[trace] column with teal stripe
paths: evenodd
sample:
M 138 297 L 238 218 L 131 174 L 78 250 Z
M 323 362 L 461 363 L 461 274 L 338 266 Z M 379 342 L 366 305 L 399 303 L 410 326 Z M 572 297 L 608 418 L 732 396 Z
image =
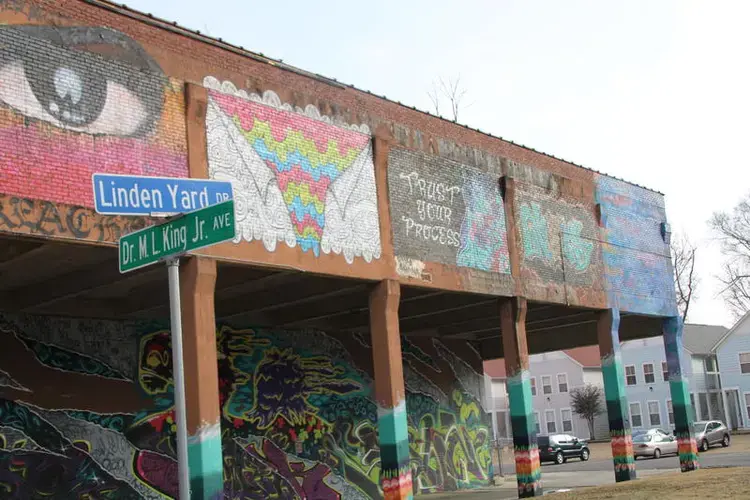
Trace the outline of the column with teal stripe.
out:
M 673 317 L 664 320 L 663 325 L 664 342 L 668 368 L 670 390 L 672 399 L 675 427 L 675 433 L 678 443 L 678 447 L 680 467 L 682 472 L 692 471 L 699 468 L 698 451 L 697 444 L 693 434 L 693 423 L 692 407 L 689 394 L 688 382 L 683 373 L 684 360 L 683 337 L 683 326 L 681 318 Z
M 619 335 L 620 313 L 618 309 L 610 309 L 600 313 L 598 321 L 598 338 L 605 394 L 606 406 L 610 435 L 615 477 L 616 482 L 627 481 L 636 478 L 636 472 L 635 465 L 627 395 L 624 382 L 625 378 L 621 356 Z
M 525 326 L 527 306 L 525 299 L 518 297 L 500 300 L 500 314 L 505 364 L 508 376 L 507 381 L 513 438 L 518 494 L 519 498 L 535 497 L 543 494 L 541 482 L 541 470 L 532 402 L 527 343 Z

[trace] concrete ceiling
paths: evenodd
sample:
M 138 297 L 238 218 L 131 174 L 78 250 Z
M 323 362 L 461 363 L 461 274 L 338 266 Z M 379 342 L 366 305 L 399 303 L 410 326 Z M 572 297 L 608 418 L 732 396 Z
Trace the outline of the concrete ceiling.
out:
M 116 248 L 53 242 L 47 240 L 0 237 L 0 311 L 80 317 L 138 320 L 169 320 L 167 270 L 159 264 L 125 274 L 118 273 Z M 328 331 L 369 332 L 368 298 L 373 282 L 319 276 L 308 273 L 221 263 L 218 267 L 216 290 L 216 314 L 218 321 L 241 327 L 262 326 L 293 329 L 310 328 Z M 498 301 L 496 297 L 403 286 L 399 311 L 401 333 L 408 336 L 427 336 L 471 341 L 487 360 L 503 356 Z M 528 345 L 531 353 L 596 344 L 596 311 L 549 304 L 529 303 L 527 318 Z M 660 334 L 659 319 L 623 314 L 620 333 L 622 341 Z

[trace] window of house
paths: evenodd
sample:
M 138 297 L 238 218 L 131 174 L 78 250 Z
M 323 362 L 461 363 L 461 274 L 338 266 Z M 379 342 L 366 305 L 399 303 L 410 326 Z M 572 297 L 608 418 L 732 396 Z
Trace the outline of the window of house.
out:
M 534 411 L 535 431 L 538 435 L 539 434 L 541 430 L 540 423 L 540 417 L 539 412 Z
M 628 385 L 636 385 L 637 381 L 636 377 L 635 366 L 633 365 L 629 365 L 625 367 L 626 383 Z
M 558 374 L 557 377 L 558 384 L 558 388 L 560 393 L 567 393 L 568 391 L 567 374 Z
M 750 374 L 750 353 L 739 353 L 740 370 L 742 374 Z
M 546 394 L 551 394 L 552 392 L 551 377 L 549 376 L 542 376 L 543 393 Z
M 648 404 L 649 419 L 651 426 L 657 426 L 661 425 L 660 410 L 658 401 L 649 401 Z
M 644 382 L 647 384 L 653 384 L 655 381 L 654 371 L 654 367 L 652 363 L 644 363 L 643 366 Z
M 555 414 L 554 410 L 545 410 L 545 418 L 547 430 L 547 434 L 552 434 L 556 433 L 556 425 Z
M 707 395 L 706 393 L 698 393 L 698 401 L 701 418 L 705 419 L 709 419 L 711 418 L 709 410 L 709 405 Z
M 695 394 L 691 392 L 690 396 L 691 406 L 693 414 L 692 413 L 693 419 L 694 420 L 699 420 L 699 418 L 697 412 L 695 401 Z
M 536 378 L 535 377 L 531 377 L 530 380 L 531 394 L 532 396 L 536 396 L 537 394 L 536 382 Z
M 705 370 L 707 372 L 716 372 L 716 363 L 715 358 L 711 357 L 713 356 L 709 356 L 704 359 Z
M 642 427 L 642 420 L 640 403 L 630 403 L 631 427 Z
M 663 381 L 667 382 L 669 379 L 669 375 L 668 366 L 667 362 L 662 362 Z
M 572 413 L 570 409 L 561 409 L 562 432 L 573 432 L 572 421 Z
M 668 421 L 670 425 L 674 425 L 674 415 L 672 402 L 671 400 L 667 400 L 666 405 L 667 405 L 668 415 Z
M 750 419 L 750 393 L 745 393 L 744 395 L 745 399 L 745 403 L 747 415 L 748 419 Z

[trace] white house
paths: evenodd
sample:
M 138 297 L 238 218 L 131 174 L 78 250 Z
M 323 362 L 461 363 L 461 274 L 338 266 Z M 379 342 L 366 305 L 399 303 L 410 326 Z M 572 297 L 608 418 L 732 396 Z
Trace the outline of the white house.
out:
M 598 350 L 597 346 L 586 347 L 529 356 L 532 393 L 532 399 L 538 434 L 545 435 L 556 433 L 568 433 L 585 438 L 590 438 L 587 422 L 573 413 L 570 402 L 570 390 L 588 383 L 603 386 Z M 511 432 L 504 360 L 498 359 L 485 362 L 486 381 L 489 386 L 485 392 L 491 395 L 491 399 L 487 403 L 493 415 L 493 429 L 497 438 L 510 438 Z M 608 435 L 608 424 L 605 414 L 595 420 L 595 437 L 602 438 Z
M 717 368 L 721 375 L 722 396 L 724 404 L 727 409 L 728 419 L 741 428 L 750 429 L 750 312 L 744 316 L 728 331 L 720 338 L 712 348 L 717 358 Z
M 734 429 L 750 424 L 750 320 L 742 329 L 735 327 L 736 340 L 727 335 L 728 330 L 722 326 L 687 324 L 684 330 L 684 361 L 683 372 L 688 380 L 695 419 L 721 419 Z M 530 356 L 529 361 L 532 389 L 532 400 L 539 434 L 566 432 L 585 438 L 590 438 L 586 421 L 572 414 L 569 392 L 574 388 L 588 383 L 603 386 L 598 345 Z M 669 384 L 667 379 L 666 356 L 662 336 L 622 342 L 621 349 L 631 425 L 634 430 L 658 427 L 672 430 L 674 423 Z M 497 438 L 511 437 L 504 359 L 485 361 L 486 394 L 490 395 L 486 406 L 493 414 L 493 429 Z M 729 386 L 724 376 L 724 365 L 720 359 L 718 365 L 714 346 L 722 344 L 722 340 L 728 345 L 727 352 L 735 352 L 725 362 L 737 375 Z M 608 417 L 604 414 L 595 420 L 594 438 L 605 438 L 608 434 Z M 737 354 L 738 344 L 744 346 L 743 369 Z M 722 370 L 722 376 L 717 372 L 720 366 Z M 739 417 L 740 409 L 745 419 Z
M 631 425 L 634 430 L 642 428 L 659 427 L 672 429 L 674 425 L 663 336 L 623 342 L 621 348 Z M 711 347 L 728 331 L 724 326 L 708 325 L 686 324 L 684 328 L 683 341 L 684 350 L 683 355 L 684 363 L 682 370 L 688 381 L 695 419 L 720 419 L 726 421 L 721 392 L 721 379 L 716 368 L 716 359 Z M 733 422 L 726 422 L 731 427 Z

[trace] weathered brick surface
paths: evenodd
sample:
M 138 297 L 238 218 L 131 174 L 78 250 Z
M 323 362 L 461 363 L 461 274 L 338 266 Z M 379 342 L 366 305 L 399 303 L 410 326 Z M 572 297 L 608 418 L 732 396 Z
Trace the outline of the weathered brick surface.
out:
M 531 284 L 521 290 L 547 299 L 599 305 L 605 280 L 610 304 L 634 311 L 668 311 L 672 307 L 670 265 L 658 226 L 665 220 L 662 196 L 358 90 L 295 70 L 286 70 L 262 57 L 248 54 L 115 5 L 77 0 L 6 0 L 0 6 L 0 131 L 0 192 L 29 199 L 41 199 L 73 206 L 92 206 L 90 176 L 94 172 L 187 176 L 184 83 L 205 85 L 208 80 L 243 93 L 249 101 L 262 102 L 269 94 L 282 115 L 274 140 L 283 143 L 282 133 L 300 132 L 309 139 L 333 138 L 342 131 L 388 129 L 398 146 L 391 155 L 387 189 L 391 202 L 390 214 L 378 213 L 373 198 L 372 161 L 368 159 L 366 189 L 349 191 L 344 210 L 353 203 L 369 216 L 328 238 L 333 232 L 330 197 L 316 179 L 303 194 L 299 174 L 291 175 L 301 200 L 317 187 L 316 200 L 308 196 L 305 212 L 296 209 L 290 191 L 279 190 L 288 197 L 267 215 L 259 231 L 255 220 L 249 220 L 239 237 L 262 245 L 245 247 L 258 261 L 258 250 L 276 253 L 272 262 L 287 264 L 291 257 L 297 267 L 332 272 L 338 261 L 328 258 L 341 253 L 349 263 L 361 255 L 364 264 L 375 266 L 382 253 L 390 256 L 390 242 L 380 242 L 377 220 L 392 216 L 395 251 L 402 271 L 415 274 L 415 261 L 440 264 L 441 283 L 456 283 L 456 289 L 505 290 L 509 256 L 520 256 L 520 274 Z M 452 186 L 472 185 L 486 204 L 464 199 L 451 207 L 451 223 L 430 225 L 428 239 L 414 192 L 399 175 L 413 171 Z M 498 177 L 507 174 L 518 181 L 511 220 L 503 220 L 496 190 Z M 208 163 L 215 175 L 232 148 L 209 151 Z M 502 234 L 519 225 L 518 248 L 508 249 L 507 235 L 493 241 L 486 233 Z M 608 222 L 604 228 L 596 226 L 595 190 Z M 534 253 L 535 234 L 548 240 L 549 252 Z M 307 117 L 327 125 L 326 133 L 306 128 Z M 277 234 L 272 224 L 286 217 L 289 227 Z M 546 231 L 533 230 L 539 218 L 545 219 Z M 360 275 L 363 269 L 354 262 L 349 275 Z M 377 277 L 386 277 L 385 266 L 378 268 Z M 251 202 L 259 198 L 248 190 L 245 194 Z M 298 258 L 297 254 L 313 255 L 314 261 Z M 251 178 L 244 174 L 236 182 L 247 183 Z M 286 246 L 273 249 L 272 238 Z M 415 239 L 419 219 L 421 242 Z M 232 250 L 230 258 L 245 258 Z M 342 206 L 338 218 L 346 220 Z
M 91 176 L 95 172 L 144 175 L 186 176 L 184 109 L 181 82 L 166 77 L 157 62 L 134 40 L 115 30 L 100 26 L 54 26 L 11 24 L 0 27 L 0 101 L 3 105 L 0 111 L 0 184 L 4 193 L 82 206 L 93 206 Z
M 472 167 L 439 157 L 401 148 L 392 148 L 389 157 L 388 182 L 391 218 L 398 273 L 403 275 L 419 277 L 418 268 L 426 261 L 461 267 L 481 272 L 509 275 L 510 271 L 504 204 L 499 188 L 499 175 L 486 173 Z
M 603 251 L 605 278 L 610 305 L 628 311 L 659 315 L 672 315 L 676 313 L 676 302 L 672 278 L 673 271 L 668 244 L 662 232 L 662 225 L 667 220 L 662 196 L 642 188 L 605 176 L 597 176 L 597 202 L 601 204 L 604 240 Z

